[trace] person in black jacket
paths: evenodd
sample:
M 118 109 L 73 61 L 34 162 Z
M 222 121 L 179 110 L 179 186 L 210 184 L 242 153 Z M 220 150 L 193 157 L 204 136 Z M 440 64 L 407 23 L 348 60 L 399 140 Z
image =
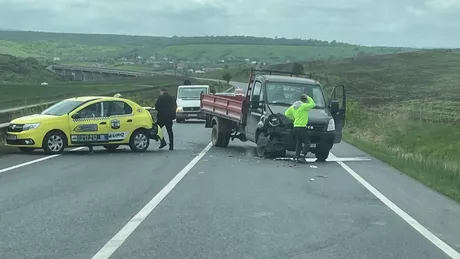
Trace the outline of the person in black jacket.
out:
M 160 95 L 157 99 L 155 105 L 155 109 L 157 112 L 157 123 L 160 128 L 166 127 L 169 139 L 169 150 L 174 150 L 174 138 L 172 129 L 173 121 L 176 117 L 176 112 L 177 106 L 175 98 L 168 94 L 167 88 L 162 88 L 160 91 Z M 160 146 L 161 149 L 167 145 L 164 137 Z

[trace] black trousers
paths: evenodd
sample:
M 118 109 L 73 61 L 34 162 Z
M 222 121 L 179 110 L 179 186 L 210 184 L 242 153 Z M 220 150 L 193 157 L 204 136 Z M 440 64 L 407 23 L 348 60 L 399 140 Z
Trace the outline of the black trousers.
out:
M 303 153 L 306 155 L 308 153 L 310 146 L 310 137 L 308 133 L 308 131 L 306 127 L 294 127 L 294 134 L 296 142 L 296 158 L 299 158 L 303 147 Z
M 166 127 L 167 132 L 168 134 L 169 143 L 172 147 L 174 143 L 174 136 L 172 128 L 173 124 L 173 121 L 171 120 L 158 120 L 158 126 L 161 128 Z

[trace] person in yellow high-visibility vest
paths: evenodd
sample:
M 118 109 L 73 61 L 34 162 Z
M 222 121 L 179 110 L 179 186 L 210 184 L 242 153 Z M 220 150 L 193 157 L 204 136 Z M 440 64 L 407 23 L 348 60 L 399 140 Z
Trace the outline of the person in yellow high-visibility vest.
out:
M 294 129 L 294 134 L 296 141 L 296 152 L 295 156 L 296 160 L 299 160 L 303 145 L 304 155 L 307 155 L 310 145 L 310 138 L 307 129 L 308 120 L 309 116 L 309 111 L 314 108 L 316 104 L 312 98 L 306 94 L 302 94 L 299 101 L 297 101 L 285 111 L 285 116 L 294 121 L 293 125 Z

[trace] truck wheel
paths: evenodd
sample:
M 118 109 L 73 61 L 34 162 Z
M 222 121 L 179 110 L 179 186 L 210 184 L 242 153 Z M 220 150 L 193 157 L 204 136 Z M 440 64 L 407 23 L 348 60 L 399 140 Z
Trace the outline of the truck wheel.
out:
M 328 157 L 330 150 L 330 148 L 321 148 L 321 146 L 315 154 L 315 156 L 319 162 L 325 162 Z
M 218 123 L 214 124 L 216 125 L 213 125 L 211 137 L 212 139 L 212 145 L 216 147 L 227 147 L 229 143 L 230 139 L 230 134 L 220 132 L 219 129 Z
M 137 152 L 144 152 L 148 149 L 150 142 L 149 137 L 146 131 L 144 130 L 137 130 L 132 133 L 129 143 L 129 145 L 132 151 Z
M 260 157 L 266 157 L 269 155 L 266 149 L 269 139 L 265 132 L 263 132 L 258 135 L 256 142 L 257 148 L 256 146 L 257 155 Z

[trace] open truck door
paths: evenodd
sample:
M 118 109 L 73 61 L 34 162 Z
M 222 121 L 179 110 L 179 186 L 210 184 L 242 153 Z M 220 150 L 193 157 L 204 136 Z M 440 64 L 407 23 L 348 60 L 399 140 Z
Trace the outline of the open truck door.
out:
M 340 143 L 342 139 L 344 124 L 345 126 L 346 112 L 346 106 L 347 102 L 346 95 L 346 90 L 344 85 L 341 85 L 334 87 L 330 100 L 329 109 L 334 120 L 335 124 L 335 134 L 334 143 Z

